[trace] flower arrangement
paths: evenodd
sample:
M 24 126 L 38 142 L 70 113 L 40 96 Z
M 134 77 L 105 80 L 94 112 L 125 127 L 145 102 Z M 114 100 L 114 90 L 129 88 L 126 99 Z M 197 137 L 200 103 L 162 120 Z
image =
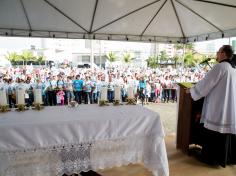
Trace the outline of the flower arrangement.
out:
M 32 109 L 38 110 L 42 110 L 44 107 L 39 103 L 34 103 L 34 108 Z
M 75 101 L 70 101 L 68 105 L 70 107 L 77 107 L 78 105 L 79 104 Z
M 17 111 L 24 111 L 28 109 L 25 108 L 25 104 L 18 104 L 17 107 Z
M 127 98 L 127 102 L 126 105 L 136 105 L 136 98 Z
M 10 111 L 9 106 L 7 105 L 1 105 L 0 108 L 0 112 L 5 113 L 5 112 Z
M 114 100 L 113 103 L 114 106 L 118 106 L 123 104 L 120 103 L 120 100 Z
M 99 100 L 99 106 L 109 106 L 109 105 L 107 100 Z

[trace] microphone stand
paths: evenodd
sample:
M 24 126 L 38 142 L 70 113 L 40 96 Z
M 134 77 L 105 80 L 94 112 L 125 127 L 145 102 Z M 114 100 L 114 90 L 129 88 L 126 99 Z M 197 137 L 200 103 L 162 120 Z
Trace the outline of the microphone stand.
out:
M 205 64 L 206 64 L 212 69 L 211 65 L 209 64 L 209 60 L 210 60 L 212 59 L 208 59 L 200 63 L 200 65 Z
M 208 61 L 206 61 L 206 63 L 212 70 L 212 68 Z

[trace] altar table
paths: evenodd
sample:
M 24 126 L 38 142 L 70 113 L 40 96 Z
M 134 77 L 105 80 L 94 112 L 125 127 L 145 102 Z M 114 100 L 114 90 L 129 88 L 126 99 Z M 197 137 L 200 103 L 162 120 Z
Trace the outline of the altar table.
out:
M 29 110 L 22 112 L 13 111 L 0 114 L 0 176 L 60 176 L 64 173 L 68 174 L 77 173 L 82 171 L 95 170 L 134 163 L 143 163 L 147 169 L 151 170 L 155 176 L 169 176 L 169 170 L 164 138 L 165 134 L 160 119 L 159 114 L 139 105 L 135 105 L 108 106 L 100 107 L 97 105 L 80 105 L 75 108 L 70 108 L 66 106 L 47 107 L 40 111 Z

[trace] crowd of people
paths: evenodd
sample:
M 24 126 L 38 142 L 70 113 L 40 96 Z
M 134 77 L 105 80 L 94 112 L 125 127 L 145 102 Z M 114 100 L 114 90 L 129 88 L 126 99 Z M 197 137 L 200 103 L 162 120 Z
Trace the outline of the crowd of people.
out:
M 143 98 L 144 103 L 155 102 L 155 103 L 164 102 L 173 102 L 177 100 L 176 95 L 176 83 L 181 82 L 196 82 L 200 80 L 204 77 L 205 71 L 204 69 L 198 69 L 194 70 L 188 69 L 174 69 L 170 67 L 161 69 L 135 68 L 125 67 L 127 68 L 119 68 L 113 67 L 108 69 L 88 68 L 81 68 L 66 66 L 62 67 L 47 67 L 43 66 L 39 67 L 27 66 L 22 67 L 16 66 L 17 67 L 5 68 L 0 69 L 0 88 L 6 90 L 10 107 L 15 107 L 16 103 L 16 90 L 20 88 L 25 90 L 25 101 L 28 106 L 32 106 L 34 101 L 34 89 L 42 89 L 43 103 L 45 106 L 64 105 L 71 101 L 77 101 L 80 105 L 81 103 L 90 104 L 97 103 L 100 95 L 101 87 L 106 86 L 108 91 L 107 98 L 110 103 L 114 101 L 114 86 L 120 86 L 121 90 L 121 100 L 126 102 L 127 94 L 127 87 L 133 87 L 134 94 L 137 99 Z
M 62 67 L 49 67 L 43 66 L 39 67 L 27 66 L 22 67 L 0 68 L 0 90 L 6 91 L 10 107 L 16 107 L 16 93 L 18 89 L 25 89 L 25 101 L 28 106 L 32 106 L 34 101 L 34 89 L 41 89 L 43 99 L 42 103 L 46 106 L 63 105 L 67 104 L 71 101 L 75 101 L 79 103 L 89 104 L 98 103 L 102 86 L 107 88 L 107 98 L 109 102 L 113 102 L 115 95 L 115 87 L 119 85 L 121 93 L 121 100 L 126 102 L 128 90 L 132 87 L 135 96 L 137 100 L 142 99 L 143 103 L 153 102 L 155 103 L 164 102 L 168 103 L 170 101 L 175 102 L 177 99 L 177 82 L 193 82 L 197 83 L 190 89 L 186 89 L 186 93 L 190 93 L 191 97 L 196 101 L 204 97 L 202 113 L 200 118 L 195 119 L 195 129 L 198 129 L 198 136 L 197 152 L 202 162 L 212 165 L 220 165 L 224 167 L 229 164 L 236 164 L 236 152 L 233 150 L 236 146 L 236 134 L 235 117 L 236 113 L 235 109 L 236 95 L 235 87 L 236 83 L 236 70 L 236 57 L 233 53 L 232 47 L 228 45 L 223 45 L 217 53 L 216 61 L 218 62 L 209 72 L 203 68 L 199 67 L 194 69 L 188 68 L 175 69 L 170 67 L 154 69 L 146 68 L 137 68 L 125 67 L 123 68 L 113 67 L 105 69 L 91 68 L 81 68 L 66 66 Z

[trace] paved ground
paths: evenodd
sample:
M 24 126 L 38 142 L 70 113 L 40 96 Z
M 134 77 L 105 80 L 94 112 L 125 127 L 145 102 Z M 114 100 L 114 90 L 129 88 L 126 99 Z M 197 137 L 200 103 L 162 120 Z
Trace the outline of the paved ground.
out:
M 151 103 L 148 105 L 144 105 L 148 108 L 154 111 L 159 113 L 164 127 L 164 129 L 167 135 L 176 133 L 176 129 L 177 115 L 177 103 Z

